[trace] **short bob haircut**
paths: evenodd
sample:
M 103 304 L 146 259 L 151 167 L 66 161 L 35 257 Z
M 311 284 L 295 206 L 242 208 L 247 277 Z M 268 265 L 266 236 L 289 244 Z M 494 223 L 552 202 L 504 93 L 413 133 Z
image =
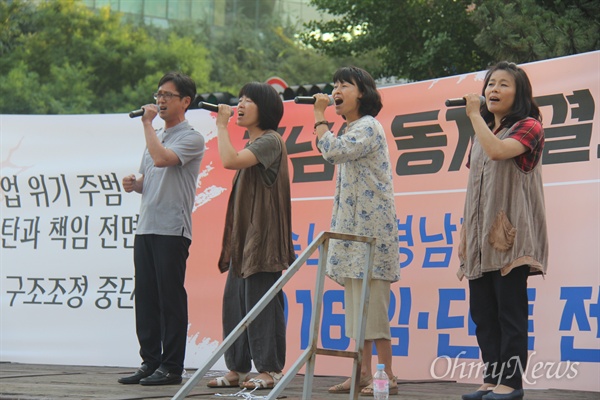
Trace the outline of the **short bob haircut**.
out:
M 381 97 L 376 87 L 375 81 L 368 72 L 360 68 L 353 66 L 339 68 L 333 75 L 333 82 L 346 82 L 356 85 L 362 96 L 359 100 L 359 109 L 358 111 L 361 116 L 369 115 L 375 117 L 378 115 L 383 106 L 381 101 Z
M 188 76 L 178 72 L 169 72 L 162 77 L 159 82 L 157 87 L 160 88 L 164 84 L 168 82 L 172 82 L 175 86 L 177 90 L 182 97 L 190 97 L 190 103 L 186 109 L 186 112 L 189 107 L 194 101 L 196 94 L 196 85 L 193 79 Z
M 240 99 L 244 96 L 251 99 L 258 107 L 259 120 L 258 127 L 264 130 L 277 130 L 280 122 L 283 116 L 284 109 L 282 99 L 275 89 L 269 84 L 257 82 L 251 82 L 244 85 L 241 89 L 238 96 Z
M 516 88 L 513 106 L 511 112 L 502 119 L 501 124 L 502 127 L 509 127 L 518 121 L 531 117 L 541 122 L 542 118 L 538 106 L 533 98 L 532 91 L 532 86 L 528 77 L 524 70 L 520 68 L 514 63 L 506 61 L 501 61 L 489 69 L 485 77 L 482 93 L 485 97 L 485 90 L 493 73 L 499 70 L 506 71 L 514 77 Z M 481 110 L 482 116 L 490 128 L 493 128 L 494 122 L 494 115 L 487 109 L 487 105 L 482 105 Z

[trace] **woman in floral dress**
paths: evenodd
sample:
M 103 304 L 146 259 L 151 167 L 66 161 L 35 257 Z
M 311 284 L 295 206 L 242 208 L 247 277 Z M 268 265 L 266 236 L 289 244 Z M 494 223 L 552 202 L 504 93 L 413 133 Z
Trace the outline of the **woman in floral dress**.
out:
M 334 88 L 332 95 L 335 102 L 336 113 L 345 119 L 347 125 L 343 134 L 336 136 L 329 130 L 330 123 L 325 120 L 324 113 L 329 103 L 329 96 L 322 94 L 314 95 L 315 134 L 318 138 L 317 144 L 325 160 L 337 166 L 336 188 L 332 213 L 331 230 L 335 232 L 376 237 L 376 242 L 361 372 L 360 384 L 363 395 L 372 395 L 373 391 L 371 382 L 372 372 L 371 363 L 373 342 L 377 350 L 378 362 L 385 365 L 385 370 L 390 379 L 390 394 L 398 393 L 397 382 L 392 370 L 392 352 L 390 327 L 388 316 L 391 283 L 400 278 L 398 233 L 391 166 L 387 143 L 383 127 L 375 118 L 382 107 L 381 98 L 369 73 L 357 67 L 342 67 L 333 76 Z M 361 314 L 360 305 L 364 266 L 368 261 L 368 245 L 364 243 L 332 240 L 327 261 L 327 274 L 345 288 L 346 336 L 357 340 Z M 352 381 L 348 380 L 329 389 L 330 393 L 348 393 Z

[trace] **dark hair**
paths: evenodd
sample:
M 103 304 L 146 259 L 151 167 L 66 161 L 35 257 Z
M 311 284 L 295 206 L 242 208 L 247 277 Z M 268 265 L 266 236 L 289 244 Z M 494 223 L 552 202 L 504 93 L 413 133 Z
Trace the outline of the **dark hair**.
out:
M 514 63 L 506 61 L 501 61 L 489 69 L 485 77 L 482 93 L 485 97 L 485 90 L 493 73 L 499 70 L 504 70 L 511 74 L 515 80 L 516 90 L 513 106 L 511 112 L 502 119 L 501 124 L 502 128 L 511 126 L 518 121 L 530 117 L 535 118 L 541 122 L 542 118 L 538 106 L 533 98 L 532 91 L 532 87 L 529 79 L 524 70 L 520 68 Z M 492 128 L 494 124 L 494 115 L 488 110 L 485 104 L 481 109 L 481 113 L 488 126 Z
M 249 98 L 258 106 L 259 120 L 258 126 L 262 129 L 277 130 L 283 115 L 284 109 L 282 99 L 275 89 L 269 84 L 257 82 L 251 82 L 244 85 L 241 89 L 238 96 L 240 99 L 243 95 Z
M 362 96 L 359 100 L 359 114 L 362 116 L 366 115 L 377 116 L 382 107 L 381 96 L 377 90 L 375 82 L 371 75 L 366 71 L 360 68 L 353 66 L 339 68 L 333 75 L 333 82 L 345 82 L 355 84 L 362 95 Z
M 182 97 L 190 97 L 190 106 L 195 99 L 196 93 L 196 85 L 192 78 L 188 76 L 178 72 L 169 72 L 162 77 L 159 82 L 157 87 L 160 87 L 164 84 L 168 82 L 173 82 L 179 93 Z M 187 110 L 189 108 L 189 104 Z

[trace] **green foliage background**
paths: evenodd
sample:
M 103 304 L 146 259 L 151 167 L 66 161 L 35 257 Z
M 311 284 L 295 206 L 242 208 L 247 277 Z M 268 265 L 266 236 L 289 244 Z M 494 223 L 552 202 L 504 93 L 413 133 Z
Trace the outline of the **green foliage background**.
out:
M 600 1 L 594 0 L 343 0 L 310 0 L 317 8 L 334 16 L 330 21 L 310 21 L 301 35 L 303 42 L 329 55 L 349 54 L 359 54 L 369 51 L 376 54 L 381 63 L 369 72 L 376 75 L 405 77 L 414 80 L 423 80 L 485 69 L 492 63 L 502 60 L 524 63 L 591 51 L 600 49 Z
M 240 13 L 233 25 L 219 31 L 201 21 L 176 23 L 166 30 L 127 19 L 107 8 L 94 12 L 77 0 L 0 0 L 0 114 L 65 114 L 126 112 L 153 101 L 151 96 L 160 77 L 167 71 L 178 70 L 190 75 L 196 81 L 199 93 L 229 92 L 235 95 L 243 84 L 250 81 L 263 81 L 272 76 L 282 77 L 290 85 L 329 82 L 334 71 L 341 65 L 353 64 L 365 68 L 376 77 L 395 77 L 413 80 L 423 80 L 485 69 L 490 63 L 503 59 L 522 63 L 600 49 L 600 2 L 583 0 L 310 0 L 313 4 L 333 17 L 310 22 L 300 28 L 283 21 L 273 14 L 272 0 L 263 2 L 260 21 Z
M 320 54 L 296 42 L 292 28 L 284 27 L 267 14 L 258 32 L 255 28 L 255 20 L 240 14 L 238 22 L 224 31 L 213 31 L 200 21 L 193 23 L 179 23 L 168 29 L 146 26 L 140 21 L 130 21 L 106 8 L 97 13 L 76 0 L 49 0 L 36 3 L 24 0 L 2 0 L 0 7 L 0 114 L 52 114 L 115 113 L 126 112 L 153 101 L 152 95 L 161 76 L 171 70 L 181 71 L 191 76 L 196 82 L 199 93 L 229 92 L 235 95 L 245 82 L 263 81 L 274 75 L 285 77 L 289 84 L 313 82 L 328 82 L 342 59 Z

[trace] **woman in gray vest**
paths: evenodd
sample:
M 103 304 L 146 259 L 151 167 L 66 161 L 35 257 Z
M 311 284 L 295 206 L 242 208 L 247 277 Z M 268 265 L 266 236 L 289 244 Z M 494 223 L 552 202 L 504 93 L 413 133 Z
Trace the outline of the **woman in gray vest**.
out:
M 256 305 L 295 259 L 291 227 L 291 198 L 287 151 L 280 134 L 276 131 L 283 114 L 283 103 L 275 89 L 268 84 L 255 82 L 244 85 L 239 94 L 239 101 L 235 118 L 238 125 L 247 129 L 249 139 L 244 148 L 238 151 L 232 145 L 227 127 L 229 119 L 232 115 L 230 105 L 220 104 L 217 120 L 219 154 L 224 168 L 236 170 L 227 210 L 221 255 L 218 264 L 220 271 L 228 273 L 223 299 L 223 336 L 227 337 L 252 308 Z M 250 389 L 270 389 L 281 379 L 286 355 L 286 333 L 283 292 L 281 290 L 245 331 L 225 353 L 225 361 L 229 371 L 226 375 L 210 381 L 208 387 L 244 387 Z M 259 374 L 252 379 L 247 379 L 253 362 Z
M 485 104 L 481 106 L 479 93 L 466 95 L 466 111 L 475 132 L 468 165 L 470 167 L 459 251 L 460 265 L 459 278 L 466 277 L 469 282 L 471 316 L 476 325 L 476 335 L 485 367 L 482 386 L 476 391 L 462 396 L 462 400 L 519 400 L 524 397 L 522 375 L 526 368 L 528 352 L 528 312 L 527 279 L 531 274 L 545 274 L 547 266 L 548 246 L 541 164 L 541 158 L 544 145 L 544 134 L 539 110 L 533 98 L 531 84 L 525 72 L 515 64 L 504 61 L 492 67 L 486 74 L 482 93 L 485 97 Z

